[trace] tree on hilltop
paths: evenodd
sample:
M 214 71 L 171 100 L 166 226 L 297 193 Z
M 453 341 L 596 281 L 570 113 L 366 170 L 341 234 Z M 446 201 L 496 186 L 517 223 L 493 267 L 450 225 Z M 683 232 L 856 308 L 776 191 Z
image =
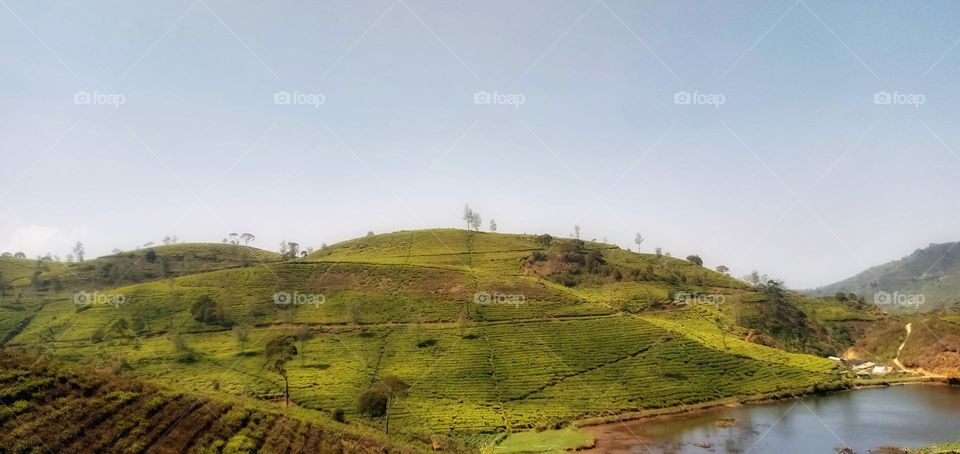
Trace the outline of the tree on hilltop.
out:
M 83 262 L 85 253 L 84 245 L 79 241 L 77 241 L 74 246 L 72 250 L 73 254 L 76 258 L 78 262 Z
M 465 205 L 464 209 L 463 220 L 466 222 L 467 230 L 472 230 L 479 231 L 482 224 L 482 220 L 480 214 L 469 207 L 469 205 Z

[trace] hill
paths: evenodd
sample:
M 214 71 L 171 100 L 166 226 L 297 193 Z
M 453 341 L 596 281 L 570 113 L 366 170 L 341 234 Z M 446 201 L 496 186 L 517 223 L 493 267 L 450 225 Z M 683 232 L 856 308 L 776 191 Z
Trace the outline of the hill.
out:
M 848 348 L 862 327 L 884 316 L 868 304 L 799 295 L 772 283 L 755 287 L 683 260 L 623 250 L 610 245 L 538 235 L 516 235 L 437 229 L 375 235 L 336 244 L 297 260 L 242 262 L 228 254 L 247 250 L 225 248 L 207 263 L 161 280 L 142 270 L 142 281 L 95 288 L 108 304 L 76 304 L 71 293 L 34 288 L 34 299 L 20 304 L 33 312 L 24 325 L 8 333 L 7 348 L 115 369 L 119 374 L 174 390 L 209 391 L 269 402 L 283 399 L 286 382 L 294 408 L 311 411 L 315 417 L 388 427 L 391 432 L 425 440 L 446 433 L 476 448 L 498 441 L 504 432 L 561 425 L 575 420 L 734 398 L 788 395 L 845 386 L 847 381 L 832 361 L 805 353 L 834 354 Z M 389 376 L 409 384 L 409 389 L 391 403 L 388 417 L 362 411 L 359 401 Z M 268 366 L 267 346 L 288 340 L 297 348 L 281 375 Z M 75 279 L 67 282 L 83 287 L 99 281 Z
M 845 280 L 806 292 L 813 295 L 832 296 L 839 292 L 852 293 L 873 299 L 885 309 L 895 312 L 923 311 L 960 303 L 960 248 L 957 243 L 930 244 L 930 245 L 898 260 L 873 267 Z M 922 295 L 922 300 L 917 300 L 916 295 Z

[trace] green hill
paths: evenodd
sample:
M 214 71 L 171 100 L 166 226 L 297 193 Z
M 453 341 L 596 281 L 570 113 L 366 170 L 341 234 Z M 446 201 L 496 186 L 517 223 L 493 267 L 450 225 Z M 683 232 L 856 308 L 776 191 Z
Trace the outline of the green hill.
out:
M 960 303 L 960 248 L 957 243 L 945 243 L 941 244 L 930 244 L 927 248 L 915 250 L 912 254 L 901 259 L 876 266 L 842 281 L 806 292 L 813 295 L 834 295 L 838 292 L 853 293 L 866 297 L 871 301 L 878 293 L 883 292 L 877 301 L 884 309 L 894 312 L 922 311 Z M 918 306 L 912 303 L 917 300 L 908 296 L 922 295 L 924 303 Z M 894 292 L 905 297 L 901 297 L 898 304 L 892 296 Z
M 833 362 L 806 353 L 833 354 L 849 347 L 855 323 L 870 323 L 878 315 L 871 307 L 827 298 L 808 298 L 774 286 L 755 287 L 682 260 L 622 250 L 611 245 L 531 235 L 514 235 L 439 229 L 375 235 L 336 244 L 294 261 L 281 261 L 273 254 L 250 257 L 258 250 L 220 245 L 178 245 L 178 249 L 155 249 L 158 257 L 184 256 L 198 250 L 211 258 L 205 261 L 194 256 L 167 278 L 158 278 L 154 269 L 137 268 L 138 282 L 95 288 L 104 304 L 76 305 L 71 292 L 36 289 L 33 300 L 19 303 L 32 314 L 25 325 L 8 332 L 7 347 L 70 361 L 106 365 L 131 378 L 147 380 L 174 390 L 207 390 L 270 402 L 284 397 L 284 378 L 267 367 L 265 345 L 282 338 L 292 339 L 298 354 L 285 366 L 293 405 L 329 419 L 341 414 L 349 422 L 380 425 L 388 421 L 360 411 L 359 400 L 385 377 L 397 377 L 411 386 L 390 405 L 390 430 L 427 441 L 433 434 L 450 434 L 476 447 L 498 438 L 489 434 L 561 424 L 579 419 L 725 399 L 794 394 L 845 385 Z M 92 292 L 90 284 L 105 282 L 92 278 L 64 280 Z M 97 260 L 137 260 L 142 251 Z

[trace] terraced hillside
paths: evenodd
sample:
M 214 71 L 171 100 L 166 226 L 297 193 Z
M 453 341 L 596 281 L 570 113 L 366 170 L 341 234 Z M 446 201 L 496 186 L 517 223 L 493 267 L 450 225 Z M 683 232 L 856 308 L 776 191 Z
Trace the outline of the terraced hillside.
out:
M 10 287 L 33 287 L 39 290 L 55 290 L 59 288 L 80 289 L 93 289 L 174 277 L 207 271 L 262 263 L 277 262 L 280 258 L 280 254 L 251 247 L 228 244 L 182 243 L 123 252 L 77 263 L 64 263 L 47 260 L 0 258 L 0 272 Z
M 97 289 L 100 293 L 122 297 L 122 304 L 75 305 L 71 294 L 39 290 L 27 325 L 13 332 L 6 347 L 107 368 L 127 377 L 146 380 L 177 390 L 208 391 L 268 401 L 283 400 L 286 380 L 292 405 L 317 417 L 389 427 L 391 432 L 427 439 L 436 434 L 449 434 L 479 446 L 493 439 L 483 435 L 560 424 L 577 419 L 730 398 L 793 394 L 842 384 L 831 360 L 782 350 L 835 352 L 844 342 L 830 323 L 871 319 L 871 310 L 822 298 L 806 298 L 775 287 L 759 289 L 685 261 L 630 252 L 608 245 L 530 235 L 508 235 L 445 229 L 375 235 L 335 245 L 295 261 L 258 261 L 235 266 L 228 260 L 215 261 L 220 269 Z M 410 387 L 391 400 L 388 418 L 361 411 L 359 400 L 385 377 L 397 377 Z M 269 364 L 267 347 L 288 338 L 297 351 L 284 365 L 285 377 Z M 686 304 L 674 303 L 679 292 L 695 296 Z
M 417 444 L 396 444 L 370 430 L 312 420 L 307 413 L 296 414 L 234 401 L 220 401 L 197 395 L 167 391 L 135 381 L 47 360 L 0 352 L 0 446 L 4 452 L 54 452 L 71 453 L 94 452 L 136 453 L 149 452 L 370 452 L 417 452 Z

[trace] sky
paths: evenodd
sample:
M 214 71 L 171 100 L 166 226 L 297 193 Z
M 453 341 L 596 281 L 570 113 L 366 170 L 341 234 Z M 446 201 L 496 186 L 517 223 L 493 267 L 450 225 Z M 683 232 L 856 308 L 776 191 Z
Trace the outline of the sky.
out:
M 660 247 L 678 257 L 699 253 L 707 266 L 727 265 L 737 276 L 756 270 L 784 279 L 790 288 L 820 287 L 932 243 L 960 240 L 956 195 L 960 192 L 960 86 L 955 83 L 960 67 L 960 5 L 955 2 L 797 1 L 741 2 L 581 0 L 456 2 L 414 0 L 261 2 L 209 0 L 49 2 L 1 0 L 0 19 L 0 251 L 66 256 L 78 240 L 92 257 L 176 235 L 182 241 L 219 241 L 229 232 L 254 232 L 257 246 L 275 250 L 284 239 L 315 247 L 374 232 L 460 226 L 464 203 L 498 224 L 500 232 L 568 235 L 580 224 L 583 236 L 636 249 L 634 234 L 644 235 L 643 252 Z

